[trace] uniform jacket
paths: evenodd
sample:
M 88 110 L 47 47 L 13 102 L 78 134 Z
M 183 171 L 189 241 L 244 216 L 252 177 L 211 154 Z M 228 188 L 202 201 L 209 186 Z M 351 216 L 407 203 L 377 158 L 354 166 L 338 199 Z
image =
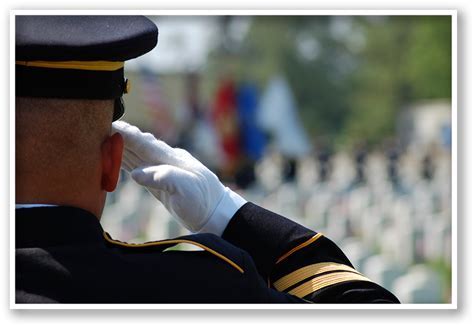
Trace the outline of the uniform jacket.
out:
M 194 234 L 166 240 L 136 244 L 125 243 L 111 238 L 102 228 L 98 219 L 87 211 L 72 207 L 45 207 L 16 209 L 16 278 L 16 303 L 308 303 L 397 303 L 397 298 L 387 290 L 372 282 L 355 270 L 345 255 L 331 240 L 288 219 L 248 202 L 235 214 L 221 237 L 210 234 Z M 196 247 L 199 251 L 172 250 L 182 242 Z

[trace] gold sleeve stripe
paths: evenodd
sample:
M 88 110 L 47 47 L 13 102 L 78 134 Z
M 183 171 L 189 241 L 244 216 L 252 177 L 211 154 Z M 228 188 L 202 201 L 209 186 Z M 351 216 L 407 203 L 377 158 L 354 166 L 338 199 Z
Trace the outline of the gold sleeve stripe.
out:
M 310 265 L 303 267 L 288 274 L 274 282 L 274 287 L 279 291 L 284 291 L 295 284 L 309 277 L 327 272 L 342 271 L 346 271 L 354 273 L 359 274 L 356 270 L 346 265 L 332 262 L 324 262 Z
M 16 61 L 16 64 L 25 66 L 55 69 L 70 69 L 83 70 L 106 71 L 114 71 L 120 69 L 124 67 L 124 62 L 114 61 Z
M 130 244 L 114 240 L 109 237 L 107 233 L 103 233 L 105 239 L 110 243 L 118 245 L 123 247 L 136 248 L 150 247 L 158 245 L 170 244 L 174 244 L 185 243 L 194 245 L 201 248 L 226 262 L 243 274 L 244 270 L 241 267 L 231 260 L 223 255 L 208 247 L 197 242 L 192 241 L 183 239 L 179 240 L 165 240 L 161 241 L 149 242 L 141 244 Z
M 295 252 L 312 243 L 324 235 L 321 233 L 317 233 L 316 235 L 292 249 L 280 257 L 276 262 L 277 265 L 279 263 Z
M 350 272 L 337 272 L 323 275 L 312 279 L 304 283 L 288 292 L 288 293 L 296 296 L 302 298 L 314 292 L 329 286 L 348 281 L 369 281 L 371 280 L 361 275 Z

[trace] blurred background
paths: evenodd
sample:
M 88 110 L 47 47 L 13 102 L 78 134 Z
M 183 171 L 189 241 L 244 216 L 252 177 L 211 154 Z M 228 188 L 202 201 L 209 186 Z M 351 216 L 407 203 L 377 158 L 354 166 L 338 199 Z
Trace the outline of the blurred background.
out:
M 167 16 L 151 18 L 160 30 L 158 46 L 149 54 L 126 64 L 126 74 L 131 82 L 131 93 L 124 97 L 127 109 L 124 119 L 174 146 L 185 148 L 217 174 L 223 182 L 247 199 L 326 235 L 340 246 L 358 270 L 396 294 L 403 303 L 451 303 L 451 112 L 451 66 L 451 16 Z M 108 197 L 102 220 L 103 227 L 115 238 L 131 243 L 170 238 L 189 233 L 177 223 L 157 200 L 122 172 L 119 188 Z

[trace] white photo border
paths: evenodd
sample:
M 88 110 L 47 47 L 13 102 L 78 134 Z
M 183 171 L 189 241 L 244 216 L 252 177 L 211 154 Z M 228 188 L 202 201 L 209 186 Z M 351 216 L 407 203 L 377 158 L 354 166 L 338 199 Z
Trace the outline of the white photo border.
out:
M 367 10 L 363 9 L 345 10 L 248 10 L 244 9 L 232 10 L 215 10 L 199 9 L 197 10 L 10 10 L 10 56 L 9 60 L 10 92 L 10 109 L 9 113 L 10 133 L 9 161 L 10 169 L 9 225 L 10 239 L 9 257 L 10 271 L 9 293 L 10 309 L 19 310 L 82 309 L 128 309 L 132 310 L 155 309 L 175 310 L 180 309 L 190 309 L 194 310 L 207 309 L 226 310 L 230 309 L 263 310 L 332 310 L 336 309 L 357 310 L 456 310 L 458 306 L 458 245 L 458 182 L 457 122 L 458 110 L 458 92 L 457 41 L 458 33 L 457 10 L 446 9 L 426 10 L 411 9 L 405 10 Z M 404 304 L 396 305 L 380 304 L 376 305 L 368 304 L 334 304 L 312 305 L 276 304 L 111 304 L 15 304 L 15 257 L 14 253 L 15 243 L 15 177 L 15 108 L 15 16 L 20 15 L 48 15 L 46 14 L 63 15 L 134 15 L 161 16 L 236 15 L 246 15 L 259 16 L 263 15 L 306 16 L 346 15 L 351 16 L 392 16 L 396 15 L 407 16 L 435 16 L 440 15 L 451 16 L 452 28 L 452 65 L 451 120 L 452 128 L 451 133 L 452 141 L 451 164 L 451 204 L 452 246 L 451 265 L 452 269 L 451 290 L 451 302 L 439 304 Z

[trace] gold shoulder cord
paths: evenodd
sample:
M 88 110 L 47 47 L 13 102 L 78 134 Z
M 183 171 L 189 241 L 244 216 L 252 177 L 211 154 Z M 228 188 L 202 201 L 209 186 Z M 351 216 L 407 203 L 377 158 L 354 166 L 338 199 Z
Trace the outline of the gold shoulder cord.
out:
M 140 248 L 149 247 L 168 244 L 176 244 L 185 243 L 194 245 L 212 254 L 217 257 L 226 262 L 243 274 L 244 270 L 238 265 L 234 262 L 228 258 L 212 249 L 206 246 L 194 241 L 184 239 L 178 240 L 168 240 L 149 242 L 141 244 L 133 244 L 125 243 L 120 241 L 114 240 L 104 231 L 103 235 L 106 241 L 113 244 L 124 247 L 131 248 Z
M 277 260 L 275 264 L 277 264 L 279 263 L 295 252 L 305 247 L 319 239 L 319 238 L 323 236 L 323 234 L 322 233 L 318 233 L 312 237 L 311 238 L 292 249 L 283 255 Z

